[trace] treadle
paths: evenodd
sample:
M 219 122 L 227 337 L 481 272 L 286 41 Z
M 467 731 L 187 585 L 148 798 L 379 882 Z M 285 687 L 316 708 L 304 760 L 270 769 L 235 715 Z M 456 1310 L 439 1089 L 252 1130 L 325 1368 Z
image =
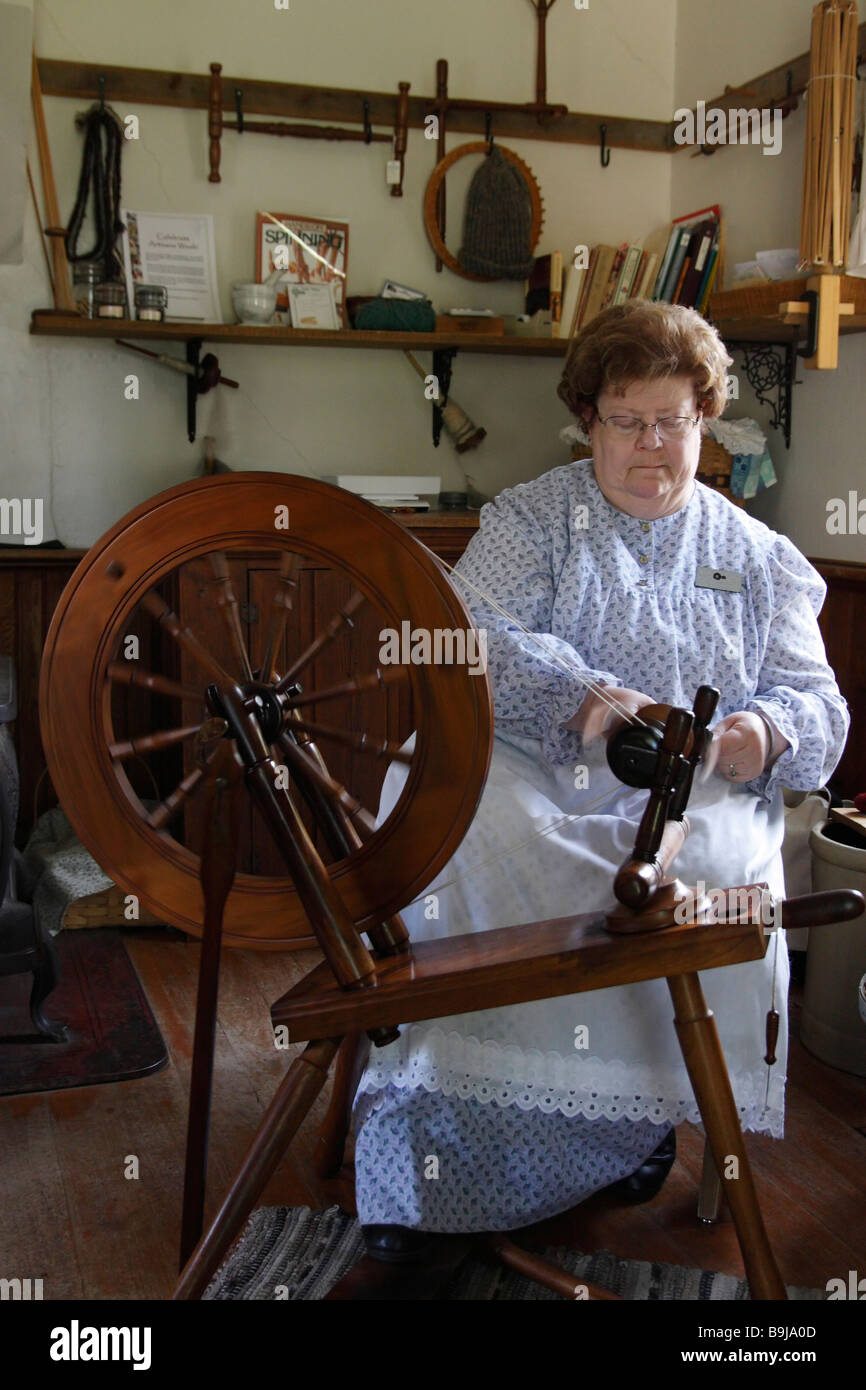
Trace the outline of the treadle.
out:
M 377 959 L 377 984 L 371 988 L 343 991 L 325 961 L 271 1006 L 273 1026 L 287 1026 L 289 1042 L 306 1041 L 465 1012 L 468 998 L 480 1010 L 710 969 L 762 958 L 767 944 L 760 909 L 762 884 L 727 890 L 742 907 L 732 923 L 700 921 L 642 935 L 613 936 L 605 929 L 603 913 L 596 912 L 416 944 L 405 954 Z

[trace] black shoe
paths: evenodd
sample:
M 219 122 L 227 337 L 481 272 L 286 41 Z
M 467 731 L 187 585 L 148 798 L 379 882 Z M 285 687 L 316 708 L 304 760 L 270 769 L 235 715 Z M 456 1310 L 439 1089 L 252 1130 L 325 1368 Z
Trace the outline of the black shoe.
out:
M 676 1157 L 676 1133 L 673 1126 L 656 1149 L 634 1173 L 614 1184 L 608 1189 L 622 1204 L 637 1205 L 649 1201 L 657 1195 L 668 1176 Z
M 367 1253 L 371 1258 L 389 1263 L 406 1263 L 416 1261 L 422 1261 L 430 1255 L 437 1243 L 437 1234 L 396 1225 L 367 1225 L 361 1227 Z

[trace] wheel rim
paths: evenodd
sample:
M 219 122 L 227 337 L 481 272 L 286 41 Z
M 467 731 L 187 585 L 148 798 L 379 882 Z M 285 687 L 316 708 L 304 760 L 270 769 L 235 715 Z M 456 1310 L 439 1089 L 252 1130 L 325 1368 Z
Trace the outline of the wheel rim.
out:
M 392 518 L 347 492 L 310 479 L 270 473 L 216 475 L 167 490 L 123 517 L 84 557 L 61 596 L 47 636 L 40 682 L 40 717 L 47 760 L 58 796 L 79 838 L 111 878 L 157 916 L 192 934 L 201 934 L 202 912 L 198 856 L 144 821 L 140 799 L 108 753 L 112 733 L 111 684 L 106 674 L 127 622 L 143 595 L 183 563 L 214 551 L 295 550 L 346 574 L 397 630 L 408 619 L 413 629 L 469 629 L 472 619 L 433 556 Z M 487 674 L 470 675 L 465 666 L 410 666 L 406 668 L 413 698 L 416 746 L 406 786 L 390 817 L 365 846 L 327 870 L 356 924 L 363 929 L 395 913 L 420 894 L 455 851 L 471 821 L 486 778 L 492 743 L 492 711 Z M 310 927 L 290 879 L 238 874 L 226 904 L 223 933 L 226 944 L 283 948 L 310 940 Z M 289 531 L 278 535 L 274 529 L 275 507 L 289 507 Z

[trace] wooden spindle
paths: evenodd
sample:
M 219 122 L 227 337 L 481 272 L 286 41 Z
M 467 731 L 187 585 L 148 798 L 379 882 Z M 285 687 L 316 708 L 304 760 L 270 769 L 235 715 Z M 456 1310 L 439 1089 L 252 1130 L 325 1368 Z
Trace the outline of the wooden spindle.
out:
M 311 735 L 338 743 L 360 753 L 380 759 L 384 758 L 407 765 L 412 764 L 413 754 L 402 750 L 401 746 L 395 742 L 383 739 L 375 739 L 366 733 L 356 734 L 308 721 L 295 720 L 292 727 Z
M 146 817 L 147 823 L 152 829 L 161 830 L 179 813 L 185 803 L 197 790 L 202 783 L 205 775 L 203 767 L 196 767 L 183 779 L 169 796 Z
M 143 669 L 130 662 L 112 662 L 107 669 L 107 675 L 112 682 L 171 696 L 181 699 L 203 703 L 203 695 L 200 689 L 170 679 Z
M 42 99 L 42 91 L 35 49 L 32 55 L 31 97 L 42 181 L 45 215 L 48 225 L 43 229 L 50 240 L 53 265 L 53 284 L 55 308 L 68 313 L 77 313 L 77 308 L 72 291 L 70 272 L 65 245 L 65 230 L 61 224 L 60 215 Z
M 215 577 L 214 583 L 217 589 L 217 604 L 224 620 L 245 681 L 252 681 L 253 675 L 240 616 L 240 606 L 230 573 L 225 552 L 211 552 L 209 558 Z
M 221 182 L 220 168 L 222 121 L 222 81 L 221 77 L 222 65 L 218 63 L 210 63 L 211 75 L 209 97 L 209 118 L 208 122 L 210 171 L 208 179 L 212 184 Z
M 214 681 L 223 684 L 234 685 L 233 678 L 207 650 L 187 625 L 183 626 L 179 618 L 156 592 L 152 590 L 146 593 L 141 601 L 142 606 L 157 622 L 197 663 Z
M 192 737 L 197 734 L 201 726 L 197 724 L 163 731 L 110 744 L 108 749 L 110 757 L 116 761 L 123 761 L 127 759 L 167 748 Z
M 339 612 L 334 615 L 323 630 L 296 659 L 277 685 L 276 690 L 281 693 L 292 684 L 298 675 L 345 628 L 350 630 L 354 625 L 351 620 L 352 616 L 365 601 L 365 596 L 356 590 Z
M 408 133 L 408 94 L 410 87 L 409 83 L 400 81 L 398 85 L 399 89 L 394 137 L 394 157 L 399 163 L 399 182 L 391 186 L 391 197 L 403 197 L 403 183 Z
M 272 616 L 264 655 L 261 668 L 261 679 L 265 682 L 270 682 L 274 665 L 282 640 L 289 614 L 293 607 L 298 583 L 297 577 L 301 558 L 295 552 L 284 552 L 281 558 L 277 581 L 272 600 Z
M 289 698 L 286 707 L 293 708 L 328 701 L 383 688 L 408 677 L 405 668 L 397 666 L 383 668 L 377 668 L 375 672 L 365 676 L 354 678 L 335 686 L 313 691 Z
M 446 153 L 446 127 L 448 100 L 448 62 L 440 58 L 436 65 L 436 109 L 438 120 L 437 151 L 437 164 L 441 163 Z M 446 186 L 443 178 L 438 189 L 436 201 L 436 223 L 442 242 L 446 242 Z M 436 271 L 441 272 L 443 268 L 443 261 L 437 253 L 435 264 Z

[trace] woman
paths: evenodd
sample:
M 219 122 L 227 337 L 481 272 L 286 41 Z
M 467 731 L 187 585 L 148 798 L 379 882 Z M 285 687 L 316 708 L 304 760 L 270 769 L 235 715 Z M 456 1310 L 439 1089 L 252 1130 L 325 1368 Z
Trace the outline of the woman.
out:
M 505 491 L 482 511 L 480 529 L 458 566 L 474 621 L 487 631 L 497 733 L 490 775 L 475 819 L 455 859 L 404 917 L 416 941 L 550 918 L 611 905 L 613 876 L 630 851 L 647 793 L 622 786 L 605 767 L 603 738 L 616 718 L 656 701 L 690 707 L 701 683 L 719 687 L 712 774 L 694 787 L 689 807 L 690 833 L 674 868 L 683 881 L 719 888 L 764 880 L 782 894 L 783 785 L 804 790 L 821 787 L 838 763 L 848 728 L 847 710 L 826 659 L 816 619 L 825 593 L 823 581 L 791 543 L 696 481 L 703 417 L 722 413 L 730 359 L 716 333 L 696 312 L 680 307 L 633 300 L 601 313 L 571 344 L 558 393 L 589 432 L 594 456 Z M 389 1260 L 423 1255 L 428 1233 L 510 1229 L 552 1216 L 614 1182 L 625 1200 L 643 1200 L 657 1192 L 675 1156 L 672 1126 L 700 1118 L 677 1044 L 664 980 L 413 1024 L 390 1047 L 373 1051 L 356 1100 L 358 1210 L 370 1253 Z M 778 931 L 763 960 L 706 973 L 702 983 L 717 1020 L 743 1128 L 783 1135 L 788 959 Z M 764 1065 L 764 1018 L 772 1004 L 782 1015 L 777 1063 Z M 394 768 L 383 790 L 383 817 L 396 801 L 406 772 Z

